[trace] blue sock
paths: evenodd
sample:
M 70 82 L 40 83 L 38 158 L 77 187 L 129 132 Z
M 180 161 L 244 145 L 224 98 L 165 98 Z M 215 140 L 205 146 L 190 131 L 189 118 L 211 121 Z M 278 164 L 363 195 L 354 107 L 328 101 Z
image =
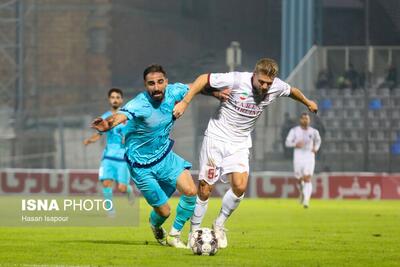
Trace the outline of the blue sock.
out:
M 154 226 L 158 228 L 159 227 L 163 224 L 168 217 L 164 217 L 160 215 L 153 210 L 152 210 L 150 214 L 150 223 Z
M 173 226 L 176 230 L 181 231 L 184 225 L 189 219 L 192 215 L 194 211 L 196 200 L 196 196 L 190 196 L 182 195 L 176 209 L 176 218 L 175 218 Z
M 106 202 L 106 209 L 109 210 L 111 205 L 112 197 L 112 193 L 113 195 L 112 191 L 113 191 L 112 187 L 103 187 L 102 192 L 103 190 L 103 195 L 105 200 L 110 200 Z

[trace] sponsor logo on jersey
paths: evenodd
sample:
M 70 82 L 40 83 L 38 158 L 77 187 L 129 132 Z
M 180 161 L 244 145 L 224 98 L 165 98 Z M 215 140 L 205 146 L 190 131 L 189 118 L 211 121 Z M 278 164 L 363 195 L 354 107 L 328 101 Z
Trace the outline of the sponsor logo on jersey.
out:
M 245 103 L 235 100 L 230 101 L 230 102 L 235 109 L 237 111 L 241 114 L 254 116 L 256 117 L 260 115 L 262 113 L 263 109 L 259 107 L 255 104 L 251 103 Z

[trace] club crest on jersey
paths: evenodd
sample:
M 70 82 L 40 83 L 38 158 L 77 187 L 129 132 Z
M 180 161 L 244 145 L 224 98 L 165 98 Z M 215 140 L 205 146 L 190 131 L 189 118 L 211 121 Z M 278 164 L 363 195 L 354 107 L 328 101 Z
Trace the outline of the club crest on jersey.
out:
M 244 100 L 248 98 L 247 97 L 250 95 L 246 92 L 242 92 L 244 93 L 241 93 L 240 97 L 239 95 L 240 100 Z

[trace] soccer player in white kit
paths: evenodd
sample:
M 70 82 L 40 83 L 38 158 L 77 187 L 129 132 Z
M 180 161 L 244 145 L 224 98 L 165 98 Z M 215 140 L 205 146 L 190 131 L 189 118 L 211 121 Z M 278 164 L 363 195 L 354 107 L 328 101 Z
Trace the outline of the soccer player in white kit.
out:
M 200 92 L 199 88 L 210 87 L 221 90 L 227 88 L 231 89 L 229 98 L 221 104 L 215 115 L 210 119 L 203 142 L 200 155 L 199 187 L 195 210 L 191 220 L 191 232 L 199 228 L 207 209 L 209 197 L 215 183 L 220 179 L 231 182 L 231 187 L 223 197 L 221 210 L 213 225 L 218 241 L 218 247 L 223 248 L 227 247 L 227 240 L 224 225 L 226 220 L 238 206 L 243 197 L 247 187 L 249 172 L 249 149 L 251 145 L 251 133 L 255 126 L 257 120 L 267 106 L 281 96 L 288 96 L 304 104 L 312 112 L 316 112 L 318 108 L 316 103 L 306 98 L 299 89 L 292 87 L 278 78 L 278 65 L 274 60 L 265 58 L 258 61 L 253 72 L 237 72 L 202 74 L 193 82 L 199 86 L 192 86 L 199 89 L 195 90 L 190 89 L 182 101 L 175 105 L 173 113 L 176 118 L 181 117 L 194 96 Z
M 310 127 L 310 116 L 306 113 L 302 113 L 300 117 L 299 126 L 293 127 L 289 132 L 285 142 L 286 146 L 294 148 L 293 164 L 295 177 L 299 180 L 300 190 L 300 201 L 304 208 L 308 208 L 310 199 L 312 194 L 312 186 L 311 179 L 314 172 L 315 162 L 315 155 L 319 149 L 321 144 L 321 138 L 317 129 Z

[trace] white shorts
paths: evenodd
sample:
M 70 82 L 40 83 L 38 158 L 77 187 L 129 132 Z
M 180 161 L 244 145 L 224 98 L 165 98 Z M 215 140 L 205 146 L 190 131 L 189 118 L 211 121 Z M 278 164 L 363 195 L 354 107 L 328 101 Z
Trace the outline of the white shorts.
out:
M 233 143 L 221 141 L 207 136 L 205 136 L 201 148 L 200 157 L 199 180 L 203 180 L 213 186 L 220 178 L 222 182 L 228 182 L 226 179 L 226 174 L 236 172 L 241 173 L 245 172 L 249 173 L 249 148 L 242 145 L 243 144 L 238 145 Z
M 314 173 L 315 162 L 315 158 L 306 158 L 304 159 L 299 160 L 295 160 L 293 161 L 294 169 L 294 174 L 297 179 L 299 179 L 305 176 L 312 176 Z

